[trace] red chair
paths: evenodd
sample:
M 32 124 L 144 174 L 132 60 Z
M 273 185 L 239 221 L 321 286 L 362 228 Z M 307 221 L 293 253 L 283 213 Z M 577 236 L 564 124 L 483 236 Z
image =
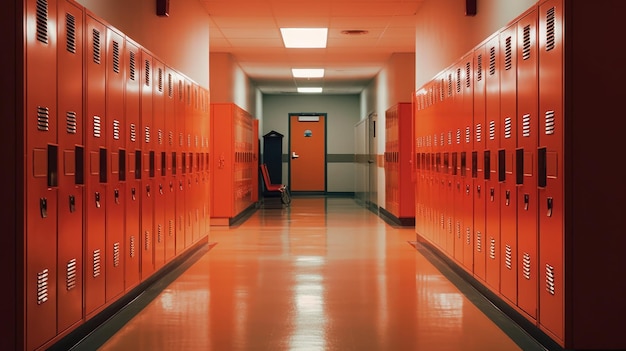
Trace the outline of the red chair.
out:
M 260 165 L 266 190 L 272 192 L 280 192 L 281 198 L 281 202 L 286 205 L 289 205 L 290 201 L 290 197 L 289 193 L 285 184 L 275 184 L 271 183 L 270 177 L 268 172 L 267 165 L 264 163 Z

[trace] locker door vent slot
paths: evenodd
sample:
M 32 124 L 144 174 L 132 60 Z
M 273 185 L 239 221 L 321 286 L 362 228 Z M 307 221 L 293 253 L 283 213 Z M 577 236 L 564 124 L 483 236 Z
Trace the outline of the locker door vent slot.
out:
M 489 126 L 489 139 L 491 140 L 495 140 L 496 136 L 496 128 L 495 121 L 491 120 Z
M 548 264 L 546 264 L 546 290 L 549 294 L 554 295 L 555 295 L 555 276 L 554 267 Z
M 505 118 L 504 129 L 504 136 L 507 140 L 508 139 L 512 137 L 512 120 L 510 117 L 506 117 L 508 118 Z
M 168 232 L 168 236 L 171 237 L 173 237 L 174 233 L 175 223 L 174 225 L 174 220 L 169 220 Z
M 456 92 L 458 95 L 461 91 L 461 69 L 459 68 L 457 68 L 456 75 Z
M 482 252 L 482 233 L 479 231 L 477 231 L 476 234 L 476 248 L 477 252 Z
M 461 136 L 462 134 L 460 129 L 457 129 L 456 134 L 456 143 L 459 144 L 461 143 Z
M 530 280 L 531 276 L 531 258 L 529 254 L 528 253 L 524 253 L 523 258 L 523 276 L 525 279 Z
M 507 244 L 505 247 L 505 267 L 510 270 L 512 269 L 512 250 L 511 246 Z
M 102 250 L 98 249 L 93 251 L 93 273 L 92 271 L 93 278 L 97 278 L 101 273 L 101 251 Z
M 145 82 L 144 82 L 146 86 L 150 86 L 150 62 L 149 60 L 145 60 Z
M 71 14 L 67 13 L 66 16 L 66 50 L 74 55 L 76 52 L 76 21 L 75 17 Z
M 38 106 L 37 109 L 37 129 L 40 131 L 49 131 L 49 109 L 46 107 Z
M 184 101 L 184 97 L 183 92 L 184 94 L 183 88 L 183 84 L 182 80 L 179 80 L 178 95 L 180 103 Z
M 120 72 L 120 51 L 119 44 L 117 41 L 113 41 L 113 70 L 114 72 L 119 74 Z
M 151 136 L 150 131 L 150 127 L 148 126 L 146 126 L 144 132 L 145 139 L 144 137 L 145 143 L 150 143 Z
M 483 58 L 482 54 L 479 54 L 477 57 L 477 69 L 476 71 L 477 81 L 482 81 L 483 69 Z
M 179 146 L 181 146 L 182 147 L 184 142 L 184 138 L 183 133 L 179 133 Z
M 174 139 L 174 135 L 172 131 L 169 131 L 168 136 L 168 144 L 169 146 L 173 146 Z
M 43 43 L 48 44 L 48 4 L 47 0 L 37 0 L 36 8 L 36 22 L 37 40 Z
M 510 36 L 506 38 L 505 43 L 505 70 L 509 71 L 512 67 L 512 37 Z
M 136 125 L 132 123 L 130 125 L 130 141 L 132 142 L 136 142 Z
M 135 236 L 131 236 L 130 238 L 129 247 L 129 254 L 131 258 L 134 258 L 135 256 Z
M 187 147 L 191 147 L 191 134 L 188 134 L 187 137 Z
M 471 229 L 468 227 L 466 227 L 466 243 L 467 245 L 471 245 Z
M 531 135 L 531 115 L 529 114 L 524 114 L 522 118 L 522 133 L 523 137 L 530 137 Z
M 97 116 L 93 116 L 93 136 L 96 138 L 100 138 L 101 136 L 101 117 Z
M 530 25 L 528 25 L 523 28 L 523 47 L 522 56 L 523 60 L 527 60 L 530 59 L 531 55 L 531 30 Z
M 555 7 L 551 7 L 553 8 L 548 9 L 547 13 L 546 22 L 546 51 L 550 51 L 554 49 L 556 44 L 555 29 Z
M 37 304 L 40 305 L 48 301 L 48 288 L 49 272 L 47 268 L 42 271 L 37 273 Z
M 471 87 L 471 62 L 467 62 L 466 65 L 466 74 L 465 85 L 467 88 Z
M 73 111 L 68 111 L 66 114 L 66 130 L 67 134 L 77 134 L 77 113 Z
M 471 141 L 471 127 L 469 126 L 466 127 L 465 136 L 465 140 L 468 145 Z
M 448 233 L 450 234 L 454 233 L 453 232 L 452 218 L 448 217 L 448 224 L 447 222 Z
M 159 128 L 157 135 L 158 140 L 158 144 L 161 145 L 163 144 L 163 131 L 160 129 Z
M 163 84 L 163 71 L 160 67 L 158 70 L 158 91 L 162 93 L 164 89 Z
M 113 139 L 115 140 L 119 140 L 120 138 L 120 121 L 116 120 L 113 120 Z
M 461 239 L 461 225 L 459 221 L 457 221 L 456 224 L 456 230 L 457 238 L 460 239 Z
M 195 146 L 196 148 L 199 147 L 199 138 L 196 134 L 195 139 Z
M 120 263 L 120 244 L 119 242 L 115 242 L 113 246 L 113 266 L 115 267 L 119 267 Z
M 475 131 L 476 138 L 476 142 L 480 143 L 482 140 L 482 126 L 479 122 L 479 124 L 476 124 Z
M 146 251 L 150 250 L 150 235 L 149 231 L 145 231 L 144 236 L 144 248 Z
M 490 56 L 489 61 L 489 76 L 490 74 L 492 76 L 496 74 L 496 48 L 491 46 L 489 56 Z
M 440 101 L 444 101 L 445 97 L 445 79 L 441 79 L 439 89 L 440 95 Z M 420 102 L 419 100 L 418 103 Z
M 440 227 L 443 229 L 445 229 L 445 217 L 442 213 L 440 217 Z
M 492 236 L 490 239 L 490 244 L 489 255 L 490 259 L 495 260 L 496 258 L 496 241 Z
M 160 224 L 158 224 L 157 231 L 157 237 L 158 243 L 161 243 L 162 241 L 162 231 L 163 233 L 162 229 L 162 225 Z
M 452 96 L 453 88 L 452 78 L 452 74 L 448 74 L 448 97 L 450 97 Z
M 173 77 L 171 73 L 169 74 L 168 75 L 168 96 L 169 98 L 173 98 L 174 93 L 172 92 L 174 91 L 173 86 Z
M 135 52 L 131 51 L 129 53 L 129 76 L 130 80 L 135 81 L 136 79 L 136 56 Z
M 74 258 L 69 261 L 68 262 L 66 266 L 66 290 L 69 291 L 74 288 L 76 287 L 77 281 L 77 259 Z
M 545 116 L 545 133 L 546 135 L 550 135 L 554 134 L 555 130 L 555 111 L 551 110 L 550 111 L 546 111 Z
M 93 29 L 92 33 L 93 39 L 93 61 L 94 63 L 99 65 L 101 62 L 101 50 L 100 33 L 97 29 Z
M 448 131 L 448 145 L 452 145 L 452 131 Z

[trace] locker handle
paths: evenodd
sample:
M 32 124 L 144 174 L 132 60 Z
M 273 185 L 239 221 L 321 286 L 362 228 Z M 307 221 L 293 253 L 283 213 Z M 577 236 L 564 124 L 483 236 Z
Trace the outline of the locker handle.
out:
M 481 186 L 479 185 L 477 185 L 477 193 L 480 197 L 481 191 Z
M 73 195 L 69 195 L 69 209 L 70 213 L 71 213 L 75 212 L 76 208 L 75 207 L 76 202 L 75 200 L 75 196 Z
M 49 144 L 47 151 L 47 160 L 48 164 L 47 169 L 47 184 L 49 188 L 56 187 L 58 186 L 58 146 Z
M 183 189 L 183 182 L 181 179 L 179 182 L 179 187 L 182 192 Z
M 48 214 L 47 198 L 40 198 L 40 213 L 42 218 L 47 218 Z
M 537 157 L 538 161 L 538 187 L 543 188 L 547 187 L 547 150 L 544 146 L 544 148 L 539 148 Z
M 493 202 L 494 202 L 495 194 L 495 190 L 494 188 L 490 188 L 490 201 Z
M 552 217 L 553 209 L 553 199 L 552 197 L 548 197 L 547 200 L 547 215 L 548 217 Z
M 99 192 L 95 192 L 95 202 L 96 208 L 101 208 L 101 199 L 100 194 Z
M 174 191 L 173 190 L 173 183 L 171 180 L 169 184 L 170 188 L 170 192 Z
M 466 195 L 469 195 L 470 193 L 470 189 L 471 191 L 470 185 L 466 185 Z
M 528 194 L 524 194 L 524 210 L 528 211 L 529 207 L 529 199 L 530 195 Z
M 115 203 L 118 204 L 120 203 L 119 198 L 119 190 L 117 189 L 114 190 L 114 195 Z
M 505 205 L 508 206 L 510 205 L 510 196 L 511 194 L 510 190 L 506 190 L 505 195 Z
M 131 188 L 131 196 L 133 201 L 137 200 L 136 199 L 136 188 L 132 187 L 134 188 Z
M 163 185 L 161 184 L 159 184 L 159 192 L 162 196 L 164 194 L 163 187 Z
M 146 185 L 146 194 L 148 198 L 151 197 L 151 189 L 150 185 Z
M 519 185 L 523 185 L 524 181 L 524 150 L 523 148 L 521 149 L 517 149 L 516 152 L 516 184 Z

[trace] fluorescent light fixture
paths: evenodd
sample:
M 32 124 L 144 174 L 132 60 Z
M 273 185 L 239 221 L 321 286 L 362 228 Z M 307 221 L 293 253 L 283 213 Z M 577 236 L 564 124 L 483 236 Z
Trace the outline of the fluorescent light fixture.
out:
M 298 87 L 297 89 L 298 93 L 321 93 L 323 89 L 321 88 L 323 87 Z
M 328 30 L 327 28 L 281 28 L 282 37 L 286 48 L 326 48 Z
M 324 69 L 297 69 L 293 68 L 292 71 L 293 77 L 298 78 L 319 78 L 324 77 Z

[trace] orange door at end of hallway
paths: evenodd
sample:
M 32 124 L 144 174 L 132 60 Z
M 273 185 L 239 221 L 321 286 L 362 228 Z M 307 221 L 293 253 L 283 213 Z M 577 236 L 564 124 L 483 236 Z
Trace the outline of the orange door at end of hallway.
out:
M 291 191 L 307 191 L 324 192 L 326 183 L 325 174 L 325 157 L 326 151 L 325 144 L 325 116 L 321 115 L 290 115 L 290 180 L 289 185 Z

